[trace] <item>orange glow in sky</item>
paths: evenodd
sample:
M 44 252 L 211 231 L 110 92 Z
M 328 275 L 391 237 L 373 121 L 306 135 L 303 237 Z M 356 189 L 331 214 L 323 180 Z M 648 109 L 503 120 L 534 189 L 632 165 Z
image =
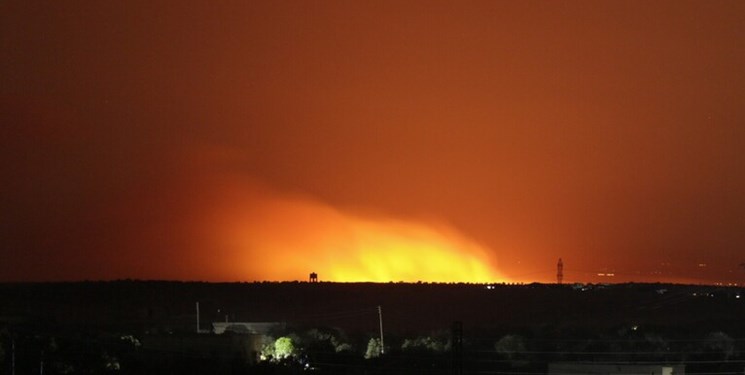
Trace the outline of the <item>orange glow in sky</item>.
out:
M 361 281 L 384 282 L 394 281 L 469 282 L 497 282 L 505 280 L 496 270 L 493 259 L 485 248 L 444 225 L 387 218 L 380 215 L 359 215 L 339 210 L 307 198 L 274 198 L 255 200 L 241 199 L 239 194 L 224 198 L 230 209 L 214 215 L 223 217 L 222 224 L 214 226 L 215 242 L 228 253 L 227 258 L 235 260 L 228 266 L 231 275 L 244 280 L 304 280 L 310 272 L 317 272 L 321 281 L 352 282 Z
M 564 282 L 651 282 L 742 283 L 745 241 L 745 68 L 745 1 L 359 1 L 287 1 L 267 1 L 148 3 L 121 1 L 0 2 L 0 10 L 0 181 L 0 281 L 111 280 L 121 278 L 222 281 L 253 280 L 304 280 L 314 270 L 322 280 L 556 282 L 556 260 L 564 259 Z

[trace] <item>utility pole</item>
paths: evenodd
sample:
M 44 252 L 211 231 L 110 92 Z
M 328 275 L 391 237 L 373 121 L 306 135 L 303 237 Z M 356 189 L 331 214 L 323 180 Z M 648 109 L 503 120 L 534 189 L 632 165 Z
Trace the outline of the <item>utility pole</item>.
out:
M 561 258 L 559 258 L 557 265 L 557 284 L 561 285 L 563 281 L 563 262 Z
M 11 360 L 12 366 L 12 370 L 11 374 L 14 375 L 15 375 L 15 339 L 13 336 L 12 341 L 12 356 Z
M 379 318 L 380 336 L 380 354 L 383 355 L 384 353 L 384 343 L 383 328 L 382 313 L 382 309 L 380 305 L 377 306 Z
M 196 333 L 199 334 L 200 332 L 200 312 L 199 303 L 197 300 L 196 305 Z

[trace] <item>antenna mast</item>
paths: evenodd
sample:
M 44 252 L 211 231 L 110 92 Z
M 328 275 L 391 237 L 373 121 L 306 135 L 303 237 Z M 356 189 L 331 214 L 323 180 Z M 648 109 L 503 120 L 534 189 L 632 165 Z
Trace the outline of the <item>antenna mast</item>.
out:
M 384 354 L 384 345 L 383 328 L 382 313 L 382 309 L 380 305 L 378 305 L 379 320 L 380 332 L 380 355 Z

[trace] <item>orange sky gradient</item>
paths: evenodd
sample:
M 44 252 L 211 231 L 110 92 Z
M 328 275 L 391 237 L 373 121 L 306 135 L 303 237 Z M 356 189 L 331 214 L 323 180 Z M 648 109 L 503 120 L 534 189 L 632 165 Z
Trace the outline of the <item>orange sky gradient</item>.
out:
M 0 3 L 0 221 L 0 282 L 133 278 L 224 281 L 304 279 L 314 270 L 326 281 L 423 281 L 554 282 L 558 257 L 565 262 L 565 282 L 670 281 L 700 283 L 745 283 L 745 180 L 745 4 L 741 1 L 289 1 L 187 2 L 7 1 Z
M 220 268 L 222 273 L 240 281 L 250 274 L 255 280 L 292 280 L 301 279 L 312 271 L 319 274 L 320 280 L 348 282 L 361 281 L 386 282 L 392 281 L 477 282 L 501 282 L 506 280 L 496 271 L 496 262 L 486 249 L 443 225 L 428 224 L 411 220 L 405 221 L 388 217 L 364 216 L 340 211 L 329 206 L 306 199 L 263 196 L 257 202 L 240 198 L 245 186 L 224 203 L 231 208 L 213 213 L 223 220 L 201 224 L 214 247 L 225 250 L 230 263 Z
M 176 206 L 188 206 L 188 210 L 181 213 L 178 220 L 170 219 L 163 229 L 154 230 L 157 236 L 146 241 L 165 242 L 155 246 L 166 248 L 181 247 L 180 256 L 194 259 L 200 265 L 194 269 L 180 261 L 173 265 L 187 267 L 169 276 L 178 279 L 198 278 L 219 281 L 305 280 L 310 272 L 318 273 L 322 281 L 352 282 L 361 281 L 386 282 L 390 281 L 469 282 L 502 282 L 506 279 L 497 272 L 495 254 L 446 225 L 431 219 L 398 219 L 378 212 L 341 210 L 301 194 L 279 194 L 266 186 L 237 173 L 230 167 L 244 157 L 240 151 L 194 145 L 181 155 L 174 155 L 172 162 L 181 164 L 188 172 L 179 186 L 186 185 L 196 177 L 201 183 L 189 190 L 173 194 L 170 202 L 154 203 L 166 205 L 160 209 L 167 214 L 177 210 Z M 153 265 L 138 277 L 149 278 L 162 273 L 163 265 Z M 176 231 L 180 246 L 159 233 L 167 230 Z M 144 244 L 131 243 L 133 249 Z M 143 236 L 130 236 L 141 241 Z

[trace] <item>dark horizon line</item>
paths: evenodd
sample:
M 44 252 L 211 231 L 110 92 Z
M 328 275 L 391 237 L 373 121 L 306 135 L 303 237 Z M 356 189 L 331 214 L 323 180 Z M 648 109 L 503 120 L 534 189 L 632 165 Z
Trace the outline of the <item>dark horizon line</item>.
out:
M 691 283 L 682 283 L 666 281 L 634 281 L 612 282 L 577 282 L 563 283 L 534 281 L 528 282 L 478 282 L 456 281 L 443 282 L 435 281 L 389 281 L 385 282 L 369 281 L 327 281 L 321 280 L 312 282 L 307 280 L 266 280 L 222 281 L 188 280 L 160 279 L 117 278 L 119 279 L 103 279 L 93 280 L 89 279 L 73 280 L 41 281 L 0 281 L 0 286 L 13 285 L 63 284 L 85 284 L 108 283 L 170 283 L 193 284 L 213 284 L 217 285 L 224 284 L 311 284 L 378 285 L 445 285 L 498 286 L 541 286 L 568 287 L 576 285 L 601 285 L 610 286 L 633 285 L 661 285 L 684 286 L 707 286 L 716 287 L 739 288 L 744 287 L 737 283 L 701 283 L 697 284 Z

